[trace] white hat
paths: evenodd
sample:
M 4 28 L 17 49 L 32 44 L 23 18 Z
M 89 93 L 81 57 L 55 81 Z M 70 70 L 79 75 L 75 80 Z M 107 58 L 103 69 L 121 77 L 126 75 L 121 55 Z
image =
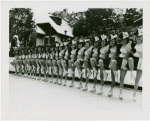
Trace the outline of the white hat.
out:
M 64 42 L 65 47 L 67 44 L 68 46 L 68 42 Z
M 60 46 L 64 46 L 63 43 L 60 43 L 59 47 Z
M 13 38 L 15 38 L 15 36 L 18 40 L 18 35 L 14 35 Z
M 144 35 L 143 34 L 143 29 L 138 29 L 138 36 Z
M 56 43 L 56 47 L 59 47 L 59 45 L 60 44 Z
M 101 35 L 102 41 L 106 39 L 108 37 L 105 35 Z
M 88 42 L 90 41 L 90 39 L 86 39 L 83 41 Z
M 123 34 L 123 39 L 127 38 L 128 36 L 129 38 L 128 32 L 122 32 Z
M 99 39 L 96 35 L 95 38 L 95 42 L 99 41 Z
M 85 41 L 81 39 L 80 38 L 79 43 L 83 42 Z
M 114 35 L 111 34 L 111 40 L 118 37 L 117 36 L 116 34 Z
M 75 42 L 73 39 L 72 44 L 76 44 L 76 40 Z

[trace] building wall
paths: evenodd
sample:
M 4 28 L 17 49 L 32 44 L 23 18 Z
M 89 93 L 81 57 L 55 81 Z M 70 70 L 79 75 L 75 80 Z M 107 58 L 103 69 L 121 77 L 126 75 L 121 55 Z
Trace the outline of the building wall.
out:
M 43 42 L 44 38 L 40 37 L 37 37 L 36 44 L 36 46 L 40 45 L 44 45 L 44 40 Z
M 36 46 L 40 45 L 44 45 L 44 37 L 37 37 L 36 44 Z M 50 37 L 55 37 L 55 41 L 60 42 L 61 42 L 61 35 L 53 35 Z
M 60 42 L 61 42 L 61 36 L 59 35 L 53 35 L 50 37 L 55 37 L 55 41 Z

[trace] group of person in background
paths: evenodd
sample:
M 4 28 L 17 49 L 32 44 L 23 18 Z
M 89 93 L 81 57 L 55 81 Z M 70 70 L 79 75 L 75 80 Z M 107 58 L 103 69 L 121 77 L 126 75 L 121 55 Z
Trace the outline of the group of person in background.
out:
M 136 35 L 136 42 L 130 37 L 128 32 L 122 32 L 118 34 L 114 33 L 109 36 L 103 35 L 99 36 L 75 38 L 68 41 L 60 42 L 62 43 L 57 42 L 53 45 L 48 45 L 44 46 L 42 45 L 30 47 L 22 48 L 15 48 L 15 59 L 11 63 L 15 68 L 15 74 L 21 76 L 27 77 L 38 80 L 49 81 L 52 83 L 67 86 L 67 80 L 69 72 L 72 76 L 72 80 L 69 86 L 72 87 L 74 86 L 75 76 L 75 69 L 77 69 L 79 80 L 80 78 L 78 89 L 82 89 L 83 91 L 87 91 L 88 89 L 89 78 L 91 74 L 93 74 L 94 84 L 92 90 L 89 92 L 97 92 L 98 96 L 103 94 L 104 82 L 106 81 L 108 74 L 108 70 L 112 71 L 111 72 L 111 87 L 108 93 L 109 97 L 113 96 L 113 90 L 115 87 L 115 82 L 118 81 L 118 71 L 120 71 L 120 78 L 119 82 L 120 84 L 119 97 L 122 101 L 123 97 L 123 91 L 124 81 L 127 71 L 130 71 L 131 79 L 131 83 L 135 82 L 133 96 L 133 100 L 136 101 L 136 92 L 138 88 L 138 85 L 142 75 L 142 62 L 143 58 L 142 53 L 143 45 L 142 47 L 143 41 L 143 32 L 140 27 L 134 34 Z M 96 91 L 97 77 L 99 72 L 100 74 L 101 85 L 98 92 Z M 86 81 L 84 87 L 82 81 L 84 74 Z M 136 71 L 136 76 L 134 76 L 133 71 Z M 54 81 L 54 75 L 57 75 L 56 79 Z M 44 75 L 44 77 L 41 76 L 42 72 Z
M 18 27 L 16 30 L 14 27 L 13 32 L 13 34 L 11 35 L 14 35 L 9 38 L 12 39 L 9 44 L 10 44 L 9 47 L 10 49 L 9 53 L 9 57 L 13 57 L 13 53 L 11 53 L 15 50 L 12 48 L 17 47 L 24 47 L 28 46 L 32 47 L 30 46 L 35 46 L 36 44 L 36 42 L 37 34 L 35 29 L 30 29 L 26 28 L 23 26 L 22 28 L 18 26 Z

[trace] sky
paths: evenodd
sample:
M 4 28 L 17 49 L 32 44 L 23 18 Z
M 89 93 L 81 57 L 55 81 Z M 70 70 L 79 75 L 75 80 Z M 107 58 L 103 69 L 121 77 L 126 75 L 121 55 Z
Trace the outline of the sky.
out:
M 34 18 L 33 18 L 36 22 L 37 19 L 42 17 L 43 16 L 47 15 L 49 13 L 57 11 L 64 11 L 62 10 L 67 8 L 69 14 L 70 13 L 75 12 L 73 13 L 78 12 L 82 12 L 87 10 L 88 8 L 86 6 L 82 6 L 82 8 L 79 4 L 78 7 L 74 6 L 76 7 L 70 6 L 69 5 L 65 7 L 64 5 L 60 6 L 62 5 L 54 5 L 56 6 L 52 5 L 51 6 L 49 5 L 45 6 L 44 4 L 42 7 L 42 5 L 39 7 L 33 6 L 35 7 L 31 8 L 33 10 L 34 14 Z M 121 13 L 119 12 L 125 13 L 126 8 L 117 8 L 115 9 L 116 13 Z
M 67 8 L 64 7 L 50 7 L 42 9 L 36 8 L 31 8 L 34 13 L 34 18 L 35 20 L 41 17 L 42 16 L 47 15 L 49 13 L 56 11 L 64 11 L 62 10 Z M 69 7 L 71 8 L 67 7 L 68 13 L 70 13 L 75 12 L 73 13 L 78 12 L 82 12 L 87 10 L 89 8 L 80 8 L 80 9 L 76 7 L 75 8 Z

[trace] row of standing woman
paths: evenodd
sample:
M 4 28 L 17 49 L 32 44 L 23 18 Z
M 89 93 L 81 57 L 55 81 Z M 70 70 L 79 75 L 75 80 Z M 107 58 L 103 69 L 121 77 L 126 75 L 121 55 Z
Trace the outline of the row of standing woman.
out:
M 15 68 L 15 74 L 19 73 L 21 77 L 23 72 L 25 74 L 22 76 L 28 77 L 34 79 L 41 80 L 41 75 L 44 71 L 44 76 L 43 81 L 47 81 L 50 79 L 51 84 L 53 82 L 56 84 L 67 86 L 66 85 L 68 74 L 68 68 L 72 76 L 72 80 L 69 86 L 72 87 L 74 86 L 75 74 L 75 69 L 77 68 L 80 81 L 79 84 L 78 89 L 82 88 L 83 92 L 88 90 L 89 75 L 93 74 L 94 82 L 93 89 L 89 92 L 96 92 L 97 76 L 100 72 L 101 86 L 97 94 L 99 95 L 103 95 L 103 90 L 104 82 L 108 75 L 107 70 L 111 70 L 111 88 L 108 94 L 110 98 L 113 94 L 113 90 L 115 86 L 115 82 L 118 78 L 118 74 L 117 71 L 120 70 L 120 86 L 119 97 L 122 101 L 123 97 L 123 93 L 122 93 L 124 82 L 125 77 L 128 70 L 130 71 L 131 81 L 135 81 L 133 97 L 134 101 L 136 101 L 136 93 L 140 79 L 142 75 L 142 43 L 143 39 L 142 30 L 138 28 L 136 40 L 136 44 L 130 39 L 127 32 L 122 32 L 119 36 L 115 35 L 111 35 L 110 37 L 103 35 L 99 38 L 95 36 L 94 41 L 89 39 L 80 39 L 77 41 L 73 40 L 68 42 L 68 41 L 61 43 L 56 42 L 55 45 L 40 46 L 29 48 L 21 48 L 15 50 L 15 60 L 11 63 Z M 82 83 L 83 75 L 84 74 L 86 79 L 86 83 L 84 87 Z M 137 71 L 136 75 L 135 80 L 133 74 L 133 70 Z M 58 75 L 54 82 L 54 75 Z M 116 41 L 121 39 L 121 42 Z M 37 73 L 40 75 L 37 77 Z M 65 78 L 63 83 L 63 77 Z M 83 74 L 83 69 L 85 70 Z

